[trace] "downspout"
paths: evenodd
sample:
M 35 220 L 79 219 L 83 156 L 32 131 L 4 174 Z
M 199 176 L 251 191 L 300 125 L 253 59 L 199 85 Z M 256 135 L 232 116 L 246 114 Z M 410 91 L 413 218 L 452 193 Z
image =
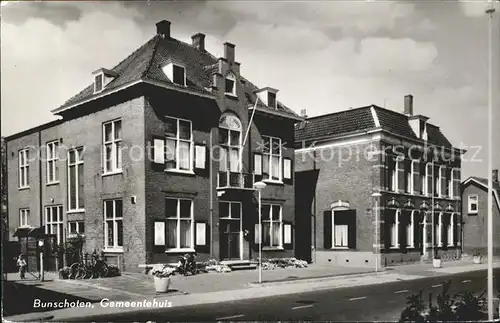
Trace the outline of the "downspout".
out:
M 42 227 L 43 223 L 43 211 L 42 190 L 42 158 L 41 154 L 42 148 L 41 131 L 39 131 L 38 145 L 39 151 L 38 150 L 39 170 L 39 209 L 40 215 L 39 213 L 40 223 L 40 227 Z
M 317 247 L 317 236 L 316 232 L 317 224 L 317 190 L 315 186 L 314 202 L 313 206 L 314 222 L 314 248 L 314 263 L 316 263 Z M 313 165 L 313 170 L 317 170 L 316 159 L 316 150 L 313 150 L 313 158 L 314 156 Z
M 213 181 L 212 174 L 213 176 L 212 154 L 212 140 L 213 128 L 210 129 L 209 150 L 209 177 L 210 181 L 209 190 L 209 196 L 210 204 L 209 208 L 210 226 L 210 259 L 213 259 L 213 234 L 214 230 L 213 225 Z

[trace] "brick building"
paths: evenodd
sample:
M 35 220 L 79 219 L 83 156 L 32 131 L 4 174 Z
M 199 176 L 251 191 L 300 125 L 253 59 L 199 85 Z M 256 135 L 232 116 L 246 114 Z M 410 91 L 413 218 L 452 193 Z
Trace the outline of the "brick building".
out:
M 463 252 L 472 255 L 477 249 L 483 256 L 487 255 L 487 235 L 488 222 L 487 218 L 488 204 L 488 179 L 477 177 L 470 177 L 461 184 L 463 224 Z M 493 184 L 493 204 L 492 208 L 493 216 L 493 228 L 494 236 L 493 247 L 495 256 L 500 256 L 500 185 L 498 175 L 498 170 L 493 170 L 492 174 Z
M 43 226 L 47 233 L 55 234 L 61 244 L 69 234 L 78 232 L 85 235 L 85 248 L 88 252 L 104 250 L 108 257 L 120 259 L 122 268 L 129 271 L 137 270 L 140 264 L 175 261 L 180 254 L 197 251 L 199 261 L 210 258 L 247 260 L 255 257 L 258 244 L 258 205 L 253 185 L 257 180 L 268 183 L 262 192 L 263 240 L 263 257 L 292 256 L 294 246 L 294 151 L 293 147 L 294 123 L 302 119 L 277 99 L 278 90 L 271 88 L 258 88 L 242 76 L 233 44 L 224 43 L 224 57 L 216 58 L 205 49 L 205 34 L 194 34 L 191 45 L 170 37 L 170 22 L 162 21 L 157 24 L 157 34 L 112 69 L 101 68 L 88 76 L 94 82 L 53 112 L 59 120 L 7 137 L 8 167 L 8 203 L 10 236 L 18 227 Z
M 413 96 L 407 95 L 404 101 L 404 114 L 373 105 L 310 118 L 295 125 L 295 155 L 297 204 L 296 209 L 296 226 L 306 229 L 297 231 L 296 243 L 298 255 L 316 262 L 374 266 L 376 259 L 383 265 L 415 261 L 432 256 L 432 249 L 448 259 L 460 257 L 460 187 L 461 150 L 454 148 L 438 127 L 428 122 L 428 117 L 413 114 Z M 380 192 L 380 197 L 371 195 Z

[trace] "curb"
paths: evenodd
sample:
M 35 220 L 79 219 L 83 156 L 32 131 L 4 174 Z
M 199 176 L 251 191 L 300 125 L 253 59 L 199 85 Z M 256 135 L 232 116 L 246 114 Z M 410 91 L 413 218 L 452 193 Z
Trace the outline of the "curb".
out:
M 278 281 L 262 282 L 264 283 L 252 282 L 244 285 L 252 288 L 259 287 L 269 287 L 285 285 L 294 284 L 312 283 L 316 282 L 327 281 L 332 281 L 344 279 L 349 278 L 354 278 L 370 276 L 377 276 L 384 275 L 390 273 L 385 270 L 377 273 L 373 272 L 363 273 L 350 273 L 346 274 L 325 276 L 313 278 L 299 278 L 290 280 Z
M 45 321 L 53 319 L 54 317 L 55 316 L 50 313 L 29 313 L 25 314 L 16 315 L 5 317 L 2 319 L 7 322 L 28 322 L 41 321 L 45 322 Z

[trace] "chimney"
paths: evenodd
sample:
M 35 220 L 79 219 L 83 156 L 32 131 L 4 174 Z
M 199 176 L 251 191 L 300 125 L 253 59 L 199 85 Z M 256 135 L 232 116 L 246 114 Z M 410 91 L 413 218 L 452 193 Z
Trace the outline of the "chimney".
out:
M 304 118 L 308 118 L 307 117 L 306 109 L 301 109 L 300 112 L 300 116 Z
M 493 171 L 492 169 L 492 179 L 494 183 L 498 183 L 499 179 L 498 174 L 498 169 L 494 169 Z
M 224 57 L 229 63 L 233 63 L 235 60 L 235 45 L 227 42 L 225 43 L 224 44 Z
M 413 97 L 411 94 L 404 96 L 404 114 L 408 116 L 413 116 Z
M 159 35 L 163 38 L 165 39 L 169 39 L 170 37 L 170 27 L 171 23 L 170 22 L 166 20 L 162 20 L 156 24 L 157 30 L 157 35 Z
M 205 35 L 201 33 L 197 33 L 191 37 L 192 39 L 192 45 L 198 49 L 200 51 L 204 51 L 205 49 Z

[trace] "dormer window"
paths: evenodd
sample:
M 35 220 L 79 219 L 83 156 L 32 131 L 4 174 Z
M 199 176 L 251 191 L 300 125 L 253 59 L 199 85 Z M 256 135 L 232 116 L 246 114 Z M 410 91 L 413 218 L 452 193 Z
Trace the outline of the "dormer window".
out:
M 277 109 L 277 94 L 278 90 L 268 87 L 267 87 L 256 91 L 256 92 L 259 97 L 260 102 L 261 101 L 270 108 L 275 109 Z
M 236 80 L 234 74 L 230 73 L 226 76 L 225 83 L 225 94 L 227 94 L 235 96 L 236 94 Z
M 116 72 L 102 68 L 98 70 L 93 72 L 94 78 L 94 93 L 98 93 L 104 90 L 104 88 L 118 76 Z
M 170 80 L 175 84 L 182 86 L 186 86 L 186 72 L 185 68 L 182 64 L 175 62 L 171 62 L 164 66 L 162 69 L 165 74 L 168 78 Z
M 276 97 L 276 93 L 268 92 L 268 103 L 267 105 L 271 108 L 272 108 L 276 109 L 277 107 Z
M 97 93 L 102 91 L 103 89 L 103 80 L 104 76 L 102 73 L 97 75 L 94 78 L 94 93 Z

